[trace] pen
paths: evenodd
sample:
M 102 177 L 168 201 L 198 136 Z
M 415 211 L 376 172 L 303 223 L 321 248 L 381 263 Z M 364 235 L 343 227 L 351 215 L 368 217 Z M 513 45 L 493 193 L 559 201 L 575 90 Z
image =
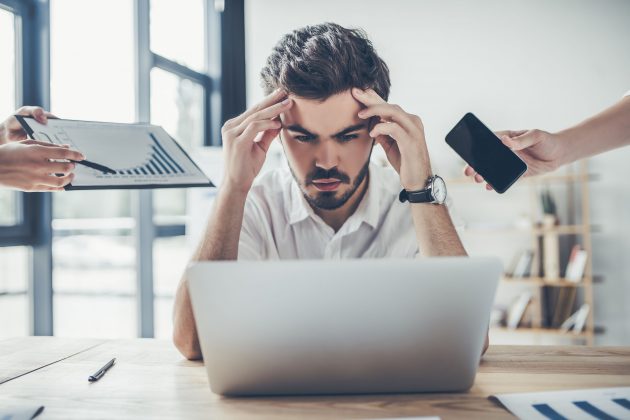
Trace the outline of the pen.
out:
M 86 160 L 79 161 L 73 160 L 70 161 L 77 164 L 81 164 L 83 165 L 103 172 L 106 173 L 116 174 L 116 171 L 106 166 L 102 165 Z
M 93 382 L 98 381 L 107 371 L 109 369 L 113 366 L 116 359 L 114 358 L 111 360 L 104 366 L 95 373 L 93 375 L 89 376 L 88 381 Z

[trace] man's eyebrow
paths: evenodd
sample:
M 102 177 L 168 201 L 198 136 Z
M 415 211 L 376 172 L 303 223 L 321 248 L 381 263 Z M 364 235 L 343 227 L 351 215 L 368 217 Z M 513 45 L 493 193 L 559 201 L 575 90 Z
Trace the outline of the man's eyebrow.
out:
M 341 137 L 352 132 L 357 131 L 366 127 L 366 123 L 361 123 L 354 125 L 350 126 L 335 134 L 331 137 Z
M 308 136 L 312 136 L 316 137 L 316 135 L 310 132 L 301 126 L 297 124 L 294 124 L 287 127 L 287 130 L 301 133 Z
M 336 138 L 341 137 L 347 134 L 352 132 L 357 131 L 366 127 L 366 123 L 360 123 L 348 127 L 331 136 Z M 317 137 L 317 135 L 310 132 L 301 126 L 302 125 L 294 124 L 287 127 L 287 130 L 297 132 L 309 136 Z

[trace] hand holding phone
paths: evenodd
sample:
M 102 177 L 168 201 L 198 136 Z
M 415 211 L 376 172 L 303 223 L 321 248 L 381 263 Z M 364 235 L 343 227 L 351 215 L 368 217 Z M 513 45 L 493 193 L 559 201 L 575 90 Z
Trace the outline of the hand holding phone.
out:
M 467 113 L 446 136 L 446 143 L 479 174 L 499 193 L 503 193 L 521 177 L 527 171 L 527 165 L 488 128 L 472 113 Z

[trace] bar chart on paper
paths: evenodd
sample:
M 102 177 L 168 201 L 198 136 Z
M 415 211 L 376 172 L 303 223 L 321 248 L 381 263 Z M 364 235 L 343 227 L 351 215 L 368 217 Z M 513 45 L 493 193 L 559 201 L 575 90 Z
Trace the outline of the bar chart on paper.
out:
M 20 122 L 29 126 L 27 130 L 33 139 L 59 144 L 68 144 L 85 155 L 88 161 L 98 164 L 97 168 L 76 164 L 74 181 L 65 189 L 154 188 L 173 187 L 214 186 L 211 182 L 172 137 L 161 127 L 148 124 L 128 124 L 93 122 L 56 119 L 50 119 L 45 126 L 30 118 L 22 118 Z
M 491 396 L 498 400 L 515 415 L 520 418 L 550 420 L 587 419 L 606 419 L 610 420 L 621 419 L 630 419 L 630 387 L 621 387 L 617 388 L 604 388 L 526 393 L 503 394 Z

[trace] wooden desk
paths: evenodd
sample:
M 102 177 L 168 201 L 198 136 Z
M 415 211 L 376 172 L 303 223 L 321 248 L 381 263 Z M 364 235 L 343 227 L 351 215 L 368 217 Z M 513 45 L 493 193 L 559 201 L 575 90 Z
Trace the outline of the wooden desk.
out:
M 22 404 L 40 404 L 46 406 L 41 420 L 54 419 L 120 418 L 125 419 L 289 419 L 386 418 L 435 415 L 444 419 L 459 418 L 513 418 L 506 410 L 487 399 L 489 395 L 498 393 L 622 386 L 630 386 L 630 348 L 525 346 L 491 346 L 483 360 L 474 387 L 466 394 L 421 394 L 252 398 L 233 399 L 220 397 L 210 392 L 202 363 L 185 361 L 168 341 L 144 339 L 100 341 L 95 347 L 93 342 L 53 338 L 29 337 L 0 341 L 0 372 L 9 369 L 8 362 L 25 367 L 17 358 L 16 348 L 24 348 L 26 358 L 33 360 L 33 354 L 47 355 L 48 347 L 59 351 L 60 346 L 68 345 L 68 354 L 76 353 L 81 342 L 86 350 L 65 359 L 6 382 L 0 385 L 0 406 L 4 407 Z M 113 357 L 117 357 L 117 364 L 97 383 L 89 383 L 86 378 Z M 8 359 L 2 356 L 8 352 L 12 354 Z

